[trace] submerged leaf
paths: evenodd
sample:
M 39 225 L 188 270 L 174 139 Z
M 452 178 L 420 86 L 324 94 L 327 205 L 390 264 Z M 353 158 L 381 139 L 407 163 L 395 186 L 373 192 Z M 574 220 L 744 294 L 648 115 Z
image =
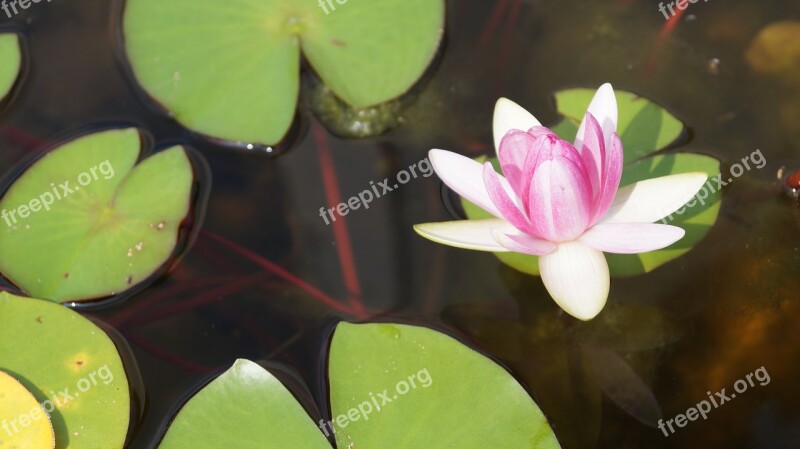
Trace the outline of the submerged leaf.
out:
M 620 355 L 611 350 L 588 346 L 581 347 L 582 358 L 591 376 L 606 395 L 614 401 L 619 407 L 644 424 L 655 427 L 657 422 L 662 416 L 661 409 L 652 391 Z
M 441 39 L 444 23 L 444 2 L 440 0 L 383 0 L 378 2 L 285 0 L 230 0 L 222 9 L 217 2 L 209 0 L 127 0 L 124 20 L 125 45 L 134 74 L 139 83 L 182 124 L 198 132 L 225 140 L 250 143 L 275 144 L 285 136 L 293 120 L 299 91 L 301 50 L 321 78 L 338 96 L 355 107 L 361 108 L 381 103 L 405 93 L 421 75 L 432 59 Z
M 112 340 L 100 328 L 70 309 L 47 301 L 19 297 L 0 291 L 0 370 L 15 374 L 23 385 L 32 392 L 44 410 L 49 413 L 55 433 L 56 447 L 74 449 L 93 449 L 98 448 L 121 449 L 125 441 L 131 412 L 129 387 L 122 361 Z M 2 431 L 0 441 L 6 436 Z
M 142 143 L 136 128 L 99 132 L 64 143 L 37 160 L 11 185 L 0 202 L 0 272 L 33 296 L 60 302 L 96 298 L 122 292 L 143 281 L 163 265 L 175 249 L 180 225 L 188 213 L 193 180 L 192 166 L 184 149 L 176 146 L 158 153 L 136 165 Z

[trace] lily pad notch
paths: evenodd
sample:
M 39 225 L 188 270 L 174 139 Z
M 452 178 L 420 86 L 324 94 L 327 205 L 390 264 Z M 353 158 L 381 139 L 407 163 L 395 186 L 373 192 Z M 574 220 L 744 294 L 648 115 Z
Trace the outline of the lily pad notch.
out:
M 180 146 L 171 147 L 140 160 L 143 151 L 150 145 L 137 128 L 119 128 L 83 135 L 60 143 L 31 164 L 6 189 L 0 201 L 0 272 L 29 295 L 57 302 L 89 301 L 116 295 L 140 287 L 169 268 L 168 262 L 184 249 L 190 239 L 186 235 L 185 222 L 195 207 L 192 226 L 199 228 L 208 188 L 196 179 L 196 174 L 207 170 L 201 157 Z
M 354 107 L 365 108 L 386 102 L 407 92 L 420 78 L 435 56 L 443 35 L 446 3 L 442 0 L 382 0 L 378 2 L 352 2 L 327 13 L 313 0 L 230 0 L 222 7 L 214 0 L 126 0 L 122 16 L 124 49 L 135 79 L 151 97 L 183 125 L 200 134 L 220 140 L 245 144 L 273 145 L 285 138 L 295 118 L 300 88 L 301 54 L 337 96 Z

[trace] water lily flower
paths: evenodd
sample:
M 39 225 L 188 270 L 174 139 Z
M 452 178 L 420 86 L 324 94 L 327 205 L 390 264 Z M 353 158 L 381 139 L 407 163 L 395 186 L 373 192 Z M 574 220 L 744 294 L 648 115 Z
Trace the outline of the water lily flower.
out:
M 491 219 L 419 224 L 414 227 L 420 235 L 436 242 L 456 247 L 491 252 L 515 252 L 538 256 L 539 270 L 546 289 L 558 305 L 574 317 L 585 320 L 595 317 L 606 304 L 610 285 L 609 269 L 603 252 L 626 254 L 648 252 L 666 247 L 681 239 L 686 232 L 677 226 L 653 223 L 672 213 L 691 199 L 707 180 L 706 172 L 694 172 L 647 179 L 619 189 L 623 165 L 623 146 L 616 132 L 618 119 L 615 94 L 610 84 L 603 84 L 596 93 L 580 126 L 574 144 L 568 143 L 540 124 L 530 113 L 510 100 L 502 98 L 497 102 L 494 117 L 494 140 L 503 177 L 487 162 L 483 164 L 456 153 L 435 149 L 430 151 L 429 158 L 436 173 L 452 190 L 496 217 Z

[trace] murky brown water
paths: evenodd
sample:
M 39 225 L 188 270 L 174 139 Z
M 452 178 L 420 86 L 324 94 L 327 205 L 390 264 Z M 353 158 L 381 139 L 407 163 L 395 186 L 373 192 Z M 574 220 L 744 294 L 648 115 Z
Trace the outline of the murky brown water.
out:
M 342 304 L 361 300 L 371 315 L 445 328 L 505 364 L 536 398 L 565 448 L 800 448 L 800 335 L 796 332 L 800 309 L 800 212 L 772 186 L 778 168 L 800 169 L 800 80 L 756 73 L 746 63 L 743 55 L 757 31 L 774 20 L 800 20 L 798 2 L 712 0 L 693 4 L 672 33 L 660 40 L 659 32 L 665 21 L 654 1 L 450 1 L 446 47 L 416 101 L 404 114 L 404 124 L 378 139 L 344 140 L 331 135 L 304 111 L 300 142 L 280 158 L 231 151 L 196 138 L 141 101 L 116 56 L 110 4 L 83 0 L 60 0 L 33 8 L 13 21 L 0 20 L 0 26 L 24 29 L 29 53 L 24 89 L 0 117 L 0 167 L 5 171 L 66 133 L 108 122 L 134 124 L 151 130 L 160 145 L 178 141 L 194 146 L 209 160 L 214 180 L 203 232 L 173 272 L 133 298 L 90 315 L 117 328 L 131 346 L 144 384 L 144 408 L 133 429 L 129 448 L 152 448 L 178 405 L 199 385 L 238 358 L 269 361 L 297 372 L 318 403 L 325 404 L 324 353 L 332 326 L 343 317 L 319 299 L 327 295 Z M 318 214 L 326 203 L 326 179 L 346 198 L 424 158 L 428 149 L 438 147 L 475 155 L 491 152 L 491 111 L 498 95 L 513 98 L 551 125 L 557 118 L 550 94 L 574 86 L 598 87 L 604 81 L 659 101 L 692 129 L 680 151 L 707 153 L 731 164 L 760 148 L 769 163 L 762 169 L 748 172 L 727 187 L 719 220 L 706 239 L 689 254 L 644 276 L 613 281 L 609 305 L 599 319 L 584 325 L 565 316 L 549 298 L 540 281 L 505 268 L 492 255 L 443 247 L 415 236 L 412 224 L 450 218 L 436 177 L 418 178 L 346 217 L 343 227 L 326 226 Z M 646 422 L 671 418 L 733 383 L 762 366 L 770 376 L 769 384 L 756 386 L 669 437 Z M 497 4 L 506 9 L 498 28 L 485 31 Z M 270 262 L 297 276 L 302 282 L 289 282 Z

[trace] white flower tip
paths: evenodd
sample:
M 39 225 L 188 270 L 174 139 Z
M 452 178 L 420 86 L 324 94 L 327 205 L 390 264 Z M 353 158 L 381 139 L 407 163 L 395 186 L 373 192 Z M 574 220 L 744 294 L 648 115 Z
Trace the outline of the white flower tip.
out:
M 708 174 L 704 172 L 690 172 L 682 174 L 682 182 L 686 182 L 687 184 L 692 186 L 696 186 L 694 189 L 695 193 L 698 192 L 707 181 L 708 179 Z
M 561 243 L 555 252 L 539 258 L 539 266 L 542 279 L 548 292 L 554 300 L 564 311 L 581 320 L 589 320 L 597 316 L 606 304 L 610 287 L 610 277 L 607 263 L 602 252 L 593 249 L 578 242 Z
M 526 131 L 535 126 L 540 126 L 539 121 L 529 112 L 526 109 L 509 99 L 502 97 L 497 100 L 495 107 L 493 119 L 493 133 L 495 144 L 495 148 L 498 149 L 500 142 L 509 130 L 516 129 Z
M 453 247 L 473 250 L 495 252 L 505 252 L 509 251 L 494 240 L 491 233 L 492 229 L 510 230 L 514 227 L 499 219 L 486 219 L 482 220 L 462 220 L 446 222 L 416 224 L 413 229 L 421 236 L 431 241 Z

